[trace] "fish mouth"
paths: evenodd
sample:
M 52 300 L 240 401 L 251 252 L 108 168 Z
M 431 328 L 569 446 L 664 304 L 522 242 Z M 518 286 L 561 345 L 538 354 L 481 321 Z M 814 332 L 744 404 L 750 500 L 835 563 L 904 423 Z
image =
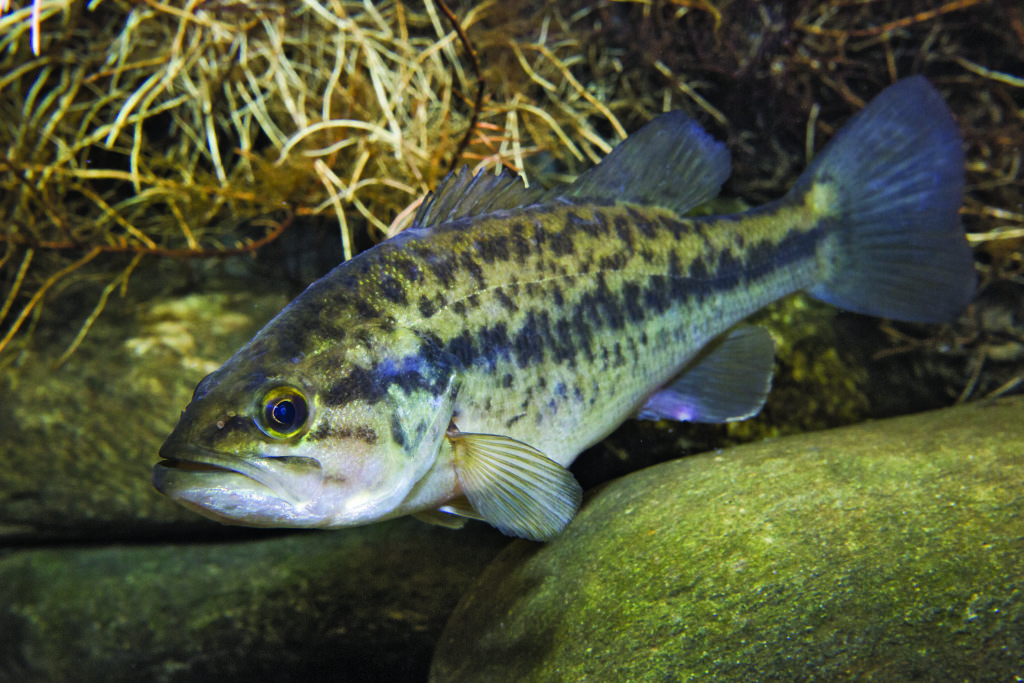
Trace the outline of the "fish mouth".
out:
M 323 488 L 324 474 L 320 462 L 314 458 L 298 456 L 238 456 L 204 449 L 169 439 L 160 450 L 161 461 L 153 467 L 153 484 L 160 492 L 203 515 L 223 522 L 256 526 L 287 525 L 301 515 L 300 509 L 318 498 Z

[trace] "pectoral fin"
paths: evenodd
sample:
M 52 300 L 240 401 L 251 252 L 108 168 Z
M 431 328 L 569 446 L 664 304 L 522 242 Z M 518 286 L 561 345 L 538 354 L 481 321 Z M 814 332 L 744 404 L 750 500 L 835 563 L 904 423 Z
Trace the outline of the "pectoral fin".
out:
M 581 502 L 582 490 L 575 478 L 563 467 L 549 459 L 536 449 L 524 443 L 499 435 L 464 433 L 450 430 L 448 437 L 453 449 L 457 475 L 463 492 L 472 508 L 480 517 L 506 534 L 538 541 L 550 540 L 559 534 L 574 516 Z
M 638 413 L 638 419 L 663 419 L 708 423 L 718 423 L 744 419 L 757 414 L 763 406 L 770 388 L 774 362 L 774 342 L 766 329 L 754 326 L 737 327 L 705 348 L 680 374 L 672 383 L 651 396 Z

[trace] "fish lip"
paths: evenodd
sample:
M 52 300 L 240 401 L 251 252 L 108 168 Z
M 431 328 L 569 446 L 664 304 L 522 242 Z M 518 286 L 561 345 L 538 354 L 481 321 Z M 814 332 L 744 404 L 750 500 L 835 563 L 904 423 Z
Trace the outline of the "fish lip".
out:
M 240 473 L 235 470 L 218 465 L 203 462 L 196 460 L 190 460 L 168 457 L 159 461 L 156 466 L 180 471 L 199 472 L 210 472 L 215 471 Z
M 317 498 L 322 490 L 324 475 L 320 462 L 315 458 L 300 456 L 239 455 L 211 450 L 176 438 L 172 435 L 162 446 L 159 453 L 160 461 L 153 467 L 153 483 L 158 490 L 173 497 L 185 489 L 194 491 L 206 488 L 226 488 L 226 477 L 243 477 L 236 484 L 251 489 L 254 483 L 267 494 L 293 506 L 305 504 Z

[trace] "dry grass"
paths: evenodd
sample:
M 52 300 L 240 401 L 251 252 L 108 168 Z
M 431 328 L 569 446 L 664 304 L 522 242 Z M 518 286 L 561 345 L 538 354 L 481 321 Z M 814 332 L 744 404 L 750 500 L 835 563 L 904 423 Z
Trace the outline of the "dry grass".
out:
M 337 219 L 346 257 L 352 256 L 353 223 L 383 237 L 393 216 L 433 187 L 449 168 L 475 110 L 468 98 L 479 78 L 468 70 L 460 36 L 433 1 L 414 8 L 399 2 L 190 2 L 181 7 L 171 3 L 39 1 L 0 17 L 0 115 L 5 154 L 0 159 L 4 250 L 0 260 L 7 286 L 0 312 L 0 352 L 22 331 L 56 283 L 90 267 L 113 273 L 109 279 L 125 285 L 142 256 L 208 257 L 255 249 L 271 240 L 239 241 L 234 226 L 261 217 L 276 238 L 286 216 L 328 213 Z M 530 98 L 489 104 L 465 150 L 464 159 L 482 166 L 501 162 L 521 169 L 527 157 L 557 140 L 573 157 L 595 161 L 610 148 L 584 116 L 556 119 Z M 591 107 L 594 101 L 555 54 L 540 46 L 558 84 L 563 77 Z M 492 5 L 485 3 L 461 14 L 459 31 L 469 32 Z M 98 294 L 100 308 L 111 292 L 108 282 Z M 562 111 L 574 115 L 572 103 Z
M 107 300 L 160 258 L 202 258 L 256 251 L 288 229 L 294 216 L 327 215 L 337 220 L 346 257 L 358 231 L 380 239 L 401 227 L 410 207 L 456 163 L 530 169 L 531 181 L 560 182 L 599 160 L 620 138 L 661 110 L 687 108 L 733 148 L 737 170 L 730 189 L 756 202 L 779 194 L 829 134 L 873 93 L 899 76 L 924 71 L 949 98 L 969 141 L 970 194 L 964 213 L 974 241 L 986 254 L 986 279 L 1022 278 L 1021 89 L 1022 11 L 1012 2 L 893 0 L 771 4 L 748 1 L 590 2 L 538 3 L 496 0 L 453 6 L 454 24 L 439 3 L 241 0 L 158 2 L 38 0 L 19 8 L 0 0 L 0 282 L 0 355 L 22 346 L 42 305 L 74 281 L 89 287 L 96 305 L 77 320 L 84 334 Z M 262 226 L 262 237 L 238 229 L 241 224 Z

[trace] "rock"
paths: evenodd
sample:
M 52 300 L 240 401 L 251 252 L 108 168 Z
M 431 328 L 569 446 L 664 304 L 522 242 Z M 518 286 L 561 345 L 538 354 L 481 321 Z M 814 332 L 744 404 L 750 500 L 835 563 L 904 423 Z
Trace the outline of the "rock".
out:
M 254 291 L 224 289 L 200 295 L 142 301 L 112 301 L 64 365 L 55 369 L 54 362 L 78 330 L 64 327 L 58 335 L 55 321 L 37 332 L 33 342 L 0 377 L 0 541 L 75 538 L 96 540 L 179 535 L 197 530 L 217 534 L 223 529 L 174 504 L 151 487 L 151 470 L 160 447 L 199 380 L 225 360 L 288 301 L 283 294 Z
M 251 681 L 425 680 L 434 644 L 459 595 L 508 540 L 480 524 L 457 532 L 406 519 L 343 531 L 253 535 L 245 542 L 184 545 L 143 545 L 78 548 L 22 549 L 0 556 L 0 681 L 202 682 Z
M 1024 399 L 1017 397 L 749 445 L 659 465 L 616 480 L 593 493 L 563 536 L 545 546 L 520 540 L 509 546 L 462 599 L 445 629 L 432 665 L 432 682 L 515 680 L 543 681 L 828 680 L 1020 680 L 1024 666 Z

